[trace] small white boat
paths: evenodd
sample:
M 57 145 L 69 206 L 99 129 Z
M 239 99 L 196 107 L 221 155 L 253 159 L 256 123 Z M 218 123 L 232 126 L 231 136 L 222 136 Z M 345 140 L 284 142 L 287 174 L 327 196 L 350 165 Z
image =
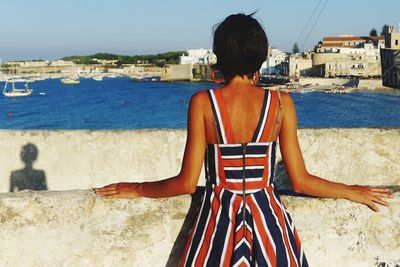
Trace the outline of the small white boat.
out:
M 101 76 L 93 76 L 92 79 L 96 81 L 102 81 L 103 79 L 103 77 Z
M 33 90 L 34 89 L 30 89 L 28 85 L 28 81 L 25 81 L 25 88 L 21 89 L 19 89 L 15 88 L 15 83 L 21 81 L 14 81 L 10 80 L 12 81 L 6 81 L 3 91 L 3 95 L 7 97 L 13 97 L 28 96 L 32 94 Z M 11 89 L 8 89 L 8 83 L 10 83 L 12 84 Z
M 64 78 L 60 80 L 63 84 L 79 84 L 80 82 L 79 77 L 71 77 L 69 78 Z

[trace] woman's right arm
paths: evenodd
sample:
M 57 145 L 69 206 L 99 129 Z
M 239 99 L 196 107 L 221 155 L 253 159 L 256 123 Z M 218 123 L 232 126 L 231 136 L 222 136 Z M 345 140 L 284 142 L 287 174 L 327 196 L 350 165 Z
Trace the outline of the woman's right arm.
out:
M 290 95 L 286 94 L 282 94 L 283 117 L 281 129 L 279 136 L 281 153 L 289 177 L 294 191 L 300 193 L 320 197 L 339 198 L 343 198 L 369 206 L 372 210 L 377 211 L 379 210 L 375 203 L 387 206 L 390 204 L 382 199 L 382 197 L 392 197 L 388 189 L 357 185 L 351 186 L 341 183 L 333 182 L 311 174 L 307 171 L 297 137 L 297 117 L 294 103 Z

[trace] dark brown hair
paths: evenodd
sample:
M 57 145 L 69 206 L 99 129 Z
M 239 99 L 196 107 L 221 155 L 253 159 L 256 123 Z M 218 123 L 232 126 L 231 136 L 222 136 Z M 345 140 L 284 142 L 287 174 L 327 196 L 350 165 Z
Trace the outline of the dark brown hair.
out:
M 217 57 L 217 63 L 212 67 L 221 71 L 227 84 L 234 77 L 238 75 L 242 76 L 246 75 L 251 78 L 256 71 L 259 70 L 262 64 L 267 59 L 268 40 L 265 32 L 257 20 L 252 17 L 253 14 L 247 15 L 241 13 L 228 16 L 224 21 L 214 27 L 214 32 L 213 51 Z

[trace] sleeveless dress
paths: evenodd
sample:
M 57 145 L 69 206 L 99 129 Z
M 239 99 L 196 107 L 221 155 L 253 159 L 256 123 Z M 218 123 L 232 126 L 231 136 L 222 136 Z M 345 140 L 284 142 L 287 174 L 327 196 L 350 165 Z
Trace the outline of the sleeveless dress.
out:
M 215 144 L 207 144 L 205 160 L 206 184 L 201 206 L 188 239 L 181 261 L 179 266 L 277 266 L 281 267 L 292 266 L 309 266 L 303 252 L 297 232 L 294 226 L 290 215 L 282 203 L 274 185 L 275 152 L 277 139 L 270 142 L 274 133 L 281 112 L 280 97 L 276 91 L 265 90 L 262 108 L 257 128 L 250 143 L 233 143 L 233 134 L 228 112 L 221 91 L 217 90 L 207 90 L 209 96 L 214 116 L 214 129 L 220 141 Z

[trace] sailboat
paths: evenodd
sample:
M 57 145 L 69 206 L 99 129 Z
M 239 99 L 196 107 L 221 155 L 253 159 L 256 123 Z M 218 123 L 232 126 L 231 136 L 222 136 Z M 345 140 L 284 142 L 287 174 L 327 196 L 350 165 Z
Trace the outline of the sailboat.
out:
M 3 91 L 3 95 L 7 97 L 13 97 L 28 96 L 32 94 L 33 90 L 34 89 L 30 89 L 28 85 L 28 81 L 25 81 L 25 88 L 21 89 L 19 89 L 15 88 L 15 83 L 21 81 L 16 81 L 12 80 L 10 81 L 6 81 Z M 12 83 L 11 90 L 8 89 L 8 83 Z

